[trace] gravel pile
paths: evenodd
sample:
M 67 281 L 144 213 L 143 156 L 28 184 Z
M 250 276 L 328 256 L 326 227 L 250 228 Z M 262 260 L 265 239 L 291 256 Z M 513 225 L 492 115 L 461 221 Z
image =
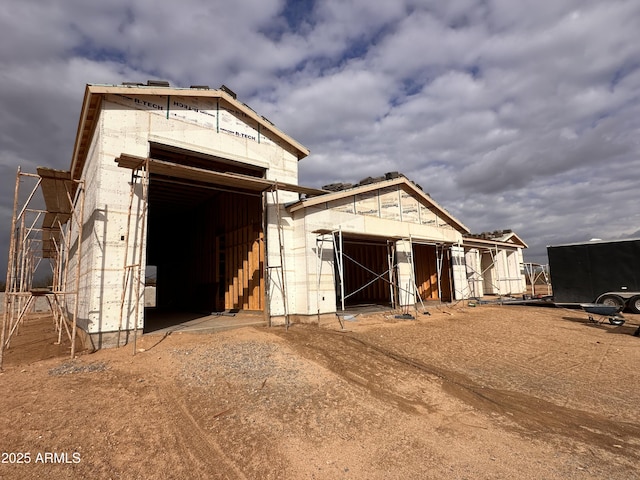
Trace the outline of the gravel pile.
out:
M 107 364 L 103 362 L 95 362 L 88 364 L 84 364 L 80 362 L 71 360 L 49 370 L 48 373 L 51 376 L 58 376 L 71 374 L 99 372 L 107 370 Z
M 229 445 L 262 441 L 259 437 L 269 438 L 275 435 L 296 435 L 315 441 L 320 441 L 333 438 L 338 430 L 347 437 L 351 437 L 353 427 L 349 418 L 340 418 L 336 409 L 345 399 L 345 391 L 335 389 L 345 384 L 331 382 L 321 368 L 310 362 L 303 361 L 284 344 L 248 340 L 223 344 L 203 345 L 186 349 L 175 349 L 171 352 L 177 366 L 177 377 L 184 387 L 198 389 L 194 394 L 204 396 L 211 407 L 209 411 L 200 408 L 200 421 L 209 428 L 221 432 L 231 428 L 240 436 L 236 439 L 227 438 Z
M 275 344 L 269 344 L 249 341 L 223 345 L 207 346 L 183 350 L 176 350 L 172 352 L 180 361 L 179 377 L 190 386 L 213 387 L 218 380 L 225 379 L 243 383 L 250 387 L 262 387 L 266 381 L 284 388 L 288 387 L 299 386 L 304 383 L 303 372 L 292 363 L 293 356 Z

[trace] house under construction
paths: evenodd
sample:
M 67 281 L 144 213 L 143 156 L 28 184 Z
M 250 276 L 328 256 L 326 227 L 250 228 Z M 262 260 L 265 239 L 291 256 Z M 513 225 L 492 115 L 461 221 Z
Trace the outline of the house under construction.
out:
M 488 294 L 519 294 L 525 290 L 521 267 L 524 242 L 511 231 L 499 236 L 471 236 L 468 228 L 405 176 L 392 172 L 380 178 L 368 178 L 356 185 L 330 185 L 320 189 L 298 185 L 298 164 L 310 151 L 243 103 L 227 88 L 174 88 L 159 82 L 145 84 L 87 85 L 69 171 L 41 168 L 32 176 L 43 193 L 45 209 L 18 205 L 18 189 L 22 173 L 18 171 L 7 284 L 2 347 L 28 308 L 29 299 L 35 295 L 47 296 L 60 326 L 74 336 L 76 331 L 95 348 L 124 344 L 159 318 L 180 312 L 254 312 L 270 324 L 317 320 L 355 305 L 376 303 L 396 308 L 432 301 L 448 302 Z M 50 259 L 54 275 L 53 289 L 40 293 L 30 288 L 37 255 Z

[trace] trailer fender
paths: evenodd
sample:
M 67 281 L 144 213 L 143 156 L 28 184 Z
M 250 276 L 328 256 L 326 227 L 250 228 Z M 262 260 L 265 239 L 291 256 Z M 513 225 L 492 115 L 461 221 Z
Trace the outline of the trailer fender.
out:
M 613 294 L 607 293 L 600 296 L 596 299 L 595 303 L 599 303 L 610 306 L 615 306 L 622 310 L 625 306 L 625 300 L 620 296 Z

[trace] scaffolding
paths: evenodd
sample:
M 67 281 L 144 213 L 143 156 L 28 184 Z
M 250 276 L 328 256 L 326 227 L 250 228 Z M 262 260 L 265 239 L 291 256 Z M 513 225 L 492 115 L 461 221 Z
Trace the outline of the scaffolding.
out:
M 290 310 L 287 298 L 287 269 L 285 263 L 285 235 L 282 210 L 286 208 L 285 203 L 281 203 L 281 192 L 293 192 L 306 195 L 320 195 L 326 191 L 243 174 L 209 170 L 150 157 L 148 158 L 124 154 L 114 160 L 121 167 L 139 171 L 146 176 L 142 183 L 148 186 L 151 176 L 169 177 L 182 182 L 225 186 L 216 190 L 262 196 L 262 226 L 264 233 L 265 250 L 264 275 L 267 292 L 279 290 L 282 294 L 283 309 L 286 325 L 290 326 Z M 271 224 L 277 229 L 279 262 L 274 261 L 269 265 L 269 248 L 265 245 L 268 240 L 267 232 Z M 143 257 L 140 262 L 132 261 L 123 265 L 123 293 L 128 287 L 131 278 L 135 278 L 134 269 L 144 270 Z M 272 297 L 266 292 L 265 299 L 265 315 L 267 322 L 271 325 L 272 311 Z M 133 225 L 142 214 L 146 209 L 147 200 L 142 200 L 143 204 L 137 215 L 133 214 L 129 222 Z M 127 316 L 122 305 L 123 314 L 122 319 L 123 326 Z M 139 245 L 145 245 L 140 236 Z M 274 218 L 268 218 L 273 212 Z M 143 197 L 149 193 L 142 192 Z M 127 275 L 127 269 L 132 271 Z M 275 231 L 273 237 L 275 243 Z
M 0 336 L 0 370 L 4 359 L 4 352 L 11 346 L 11 341 L 34 308 L 38 298 L 45 298 L 52 314 L 57 336 L 57 344 L 61 343 L 63 329 L 70 340 L 70 357 L 75 357 L 79 301 L 78 297 L 82 251 L 82 238 L 84 211 L 84 190 L 83 181 L 72 180 L 70 172 L 39 167 L 36 174 L 26 173 L 17 169 L 10 237 L 2 329 Z M 44 260 L 51 267 L 51 285 L 45 288 L 34 288 L 34 279 L 36 272 Z M 30 180 L 34 184 L 20 208 L 20 185 Z M 32 204 L 39 189 L 43 196 L 45 208 L 34 208 Z M 72 286 L 69 278 L 72 257 L 75 261 L 75 278 Z
M 137 341 L 138 321 L 140 309 L 140 287 L 144 280 L 142 275 L 143 255 L 143 245 L 145 245 L 145 235 L 149 185 L 149 158 L 140 159 L 138 164 L 131 168 L 130 194 L 127 215 L 126 231 L 124 240 L 125 250 L 123 259 L 122 278 L 122 285 L 119 320 L 117 338 L 117 347 L 121 346 L 121 336 L 124 323 L 125 307 L 128 292 L 133 295 L 134 307 L 133 315 L 134 319 L 133 332 L 133 355 L 136 355 Z M 135 218 L 133 251 L 129 257 L 132 217 L 132 213 L 134 205 L 135 191 L 139 187 L 140 192 L 139 201 L 136 209 L 139 214 Z M 130 316 L 127 311 L 127 320 Z
M 524 263 L 523 265 L 528 281 L 531 286 L 531 294 L 533 298 L 536 294 L 535 287 L 541 279 L 546 288 L 547 295 L 551 295 L 551 283 L 549 273 L 549 264 L 544 265 L 535 263 Z
M 416 282 L 416 270 L 414 254 L 414 246 L 419 245 L 426 245 L 434 248 L 435 252 L 437 296 L 439 302 L 442 303 L 443 289 L 443 274 L 445 263 L 446 252 L 450 251 L 451 245 L 437 242 L 420 240 L 413 237 L 403 238 L 403 242 L 409 242 L 410 247 L 408 251 L 411 256 L 410 258 L 411 274 L 413 286 L 415 293 L 424 309 L 424 303 Z M 451 281 L 451 276 L 449 276 L 449 283 L 448 287 L 453 300 L 454 293 Z
M 316 291 L 319 298 L 322 269 L 324 258 L 325 243 L 333 246 L 333 254 L 336 288 L 339 304 L 335 306 L 343 312 L 346 310 L 345 301 L 381 279 L 389 285 L 390 305 L 393 310 L 413 304 L 415 309 L 418 302 L 425 309 L 424 301 L 418 290 L 415 274 L 415 260 L 413 250 L 413 244 L 433 245 L 436 250 L 436 259 L 438 298 L 442 302 L 442 274 L 445 246 L 431 242 L 422 242 L 410 237 L 390 239 L 386 239 L 387 253 L 387 269 L 381 273 L 375 271 L 345 253 L 343 233 L 341 228 L 332 231 L 318 232 L 316 238 L 317 264 Z M 345 287 L 346 281 L 346 261 L 373 275 L 369 280 L 350 291 L 346 291 Z M 400 263 L 396 242 L 402 242 L 405 248 L 406 260 L 409 266 L 409 278 L 405 286 L 401 285 L 398 270 Z M 318 297 L 318 318 L 320 313 Z
M 477 293 L 476 284 L 480 283 L 484 285 L 487 281 L 498 297 L 509 296 L 512 294 L 511 287 L 513 281 L 521 281 L 521 277 L 511 275 L 511 269 L 507 260 L 503 267 L 507 269 L 507 276 L 502 275 L 501 262 L 498 260 L 500 253 L 508 250 L 495 245 L 490 246 L 481 246 L 465 247 L 477 250 L 480 256 L 480 263 L 478 269 L 473 263 L 465 262 L 467 274 L 468 288 L 471 293 Z M 488 254 L 491 260 L 483 266 L 482 261 L 483 254 Z M 505 282 L 509 287 L 507 292 L 503 291 Z M 495 273 L 492 275 L 486 275 L 490 270 Z M 483 294 L 485 290 L 483 286 Z
M 487 272 L 493 269 L 496 273 L 496 275 L 490 277 L 490 284 L 497 293 L 498 297 L 502 297 L 502 282 L 504 279 L 500 277 L 500 271 L 497 267 L 497 259 L 499 251 L 497 245 L 490 247 L 474 247 L 480 253 L 480 268 L 478 269 L 473 265 L 465 262 L 466 266 L 468 283 L 468 288 L 470 292 L 478 293 L 476 290 L 476 283 L 480 282 L 483 286 L 487 279 Z M 487 252 L 490 256 L 491 260 L 483 269 L 482 264 L 482 255 Z M 482 289 L 484 295 L 484 286 Z
M 278 286 L 281 292 L 285 322 L 285 327 L 287 331 L 290 326 L 290 319 L 287 294 L 286 281 L 286 271 L 284 234 L 282 220 L 280 199 L 279 198 L 279 186 L 277 180 L 270 190 L 272 197 L 272 203 L 275 210 L 276 224 L 278 240 L 279 265 L 269 265 L 269 255 L 265 255 L 266 261 L 266 269 L 268 273 L 267 278 L 271 286 Z M 270 273 L 275 270 L 278 284 L 274 283 Z M 267 293 L 267 299 L 272 298 Z M 271 308 L 270 302 L 268 300 L 269 308 Z M 267 288 L 268 293 L 271 288 Z
M 391 308 L 397 308 L 398 296 L 400 292 L 405 293 L 397 281 L 397 273 L 396 269 L 398 265 L 395 246 L 395 242 L 387 241 L 387 270 L 380 273 L 374 271 L 344 252 L 344 242 L 342 230 L 338 229 L 331 232 L 331 237 L 334 247 L 334 251 L 338 277 L 338 285 L 340 289 L 340 294 L 341 310 L 345 311 L 345 300 L 357 294 L 379 280 L 385 281 L 388 285 L 390 289 L 390 302 Z M 362 269 L 374 276 L 369 281 L 350 292 L 345 291 L 345 259 Z

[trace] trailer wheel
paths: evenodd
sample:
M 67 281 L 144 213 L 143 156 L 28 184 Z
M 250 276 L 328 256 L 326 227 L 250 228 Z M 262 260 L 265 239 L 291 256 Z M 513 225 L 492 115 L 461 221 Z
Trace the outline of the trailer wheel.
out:
M 624 300 L 620 297 L 616 295 L 603 295 L 597 299 L 596 303 L 600 303 L 604 305 L 618 307 L 620 310 L 624 308 L 625 304 Z
M 629 308 L 633 313 L 637 313 L 640 314 L 640 295 L 636 295 L 629 300 L 628 304 Z

